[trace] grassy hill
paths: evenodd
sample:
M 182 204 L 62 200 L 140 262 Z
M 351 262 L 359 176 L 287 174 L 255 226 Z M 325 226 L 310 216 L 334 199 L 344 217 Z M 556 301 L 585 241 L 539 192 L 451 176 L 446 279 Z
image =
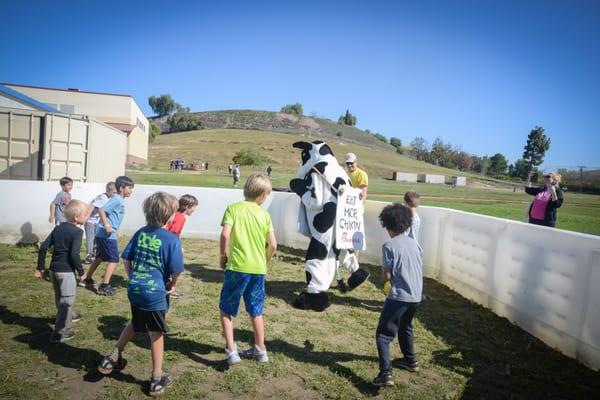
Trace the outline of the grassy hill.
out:
M 291 134 L 253 130 L 227 129 L 207 129 L 203 130 L 159 135 L 149 149 L 149 163 L 151 168 L 157 171 L 168 170 L 170 159 L 180 158 L 188 162 L 208 162 L 212 170 L 219 166 L 223 168 L 230 164 L 233 156 L 240 150 L 250 147 L 258 150 L 269 159 L 272 166 L 277 174 L 294 174 L 298 168 L 300 150 L 291 147 L 294 142 L 300 140 L 310 141 L 320 139 L 328 143 L 339 161 L 343 163 L 343 156 L 350 151 L 356 153 L 360 164 L 372 177 L 391 178 L 393 171 L 434 173 L 449 176 L 456 175 L 459 171 L 438 167 L 397 154 L 393 149 L 373 144 L 351 142 L 342 137 L 327 137 L 304 134 Z M 474 179 L 476 175 L 466 174 Z
M 286 113 L 252 110 L 224 110 L 192 113 L 199 117 L 205 129 L 235 129 L 267 131 L 300 135 L 302 134 L 323 139 L 334 138 L 347 142 L 356 143 L 389 150 L 395 150 L 392 146 L 377 139 L 370 133 L 356 128 L 338 124 L 328 119 L 305 116 L 299 117 Z M 166 117 L 152 119 L 164 132 L 170 132 Z

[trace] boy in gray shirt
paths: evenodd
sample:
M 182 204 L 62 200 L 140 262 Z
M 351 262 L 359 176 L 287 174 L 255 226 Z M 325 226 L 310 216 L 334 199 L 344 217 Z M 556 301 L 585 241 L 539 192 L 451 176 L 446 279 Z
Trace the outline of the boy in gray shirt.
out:
M 393 386 L 392 365 L 390 359 L 389 344 L 397 337 L 404 357 L 393 362 L 395 366 L 414 372 L 419 371 L 413 345 L 412 319 L 422 299 L 423 278 L 422 269 L 422 250 L 416 241 L 403 233 L 411 228 L 413 213 L 409 208 L 397 203 L 386 206 L 379 215 L 380 222 L 387 231 L 391 239 L 382 245 L 382 263 L 384 279 L 392 283 L 381 313 L 376 333 L 376 341 L 379 359 L 380 374 L 372 381 L 375 386 Z
M 50 208 L 49 217 L 48 221 L 57 225 L 67 221 L 64 214 L 64 210 L 66 206 L 71 200 L 71 195 L 70 193 L 73 187 L 73 180 L 69 177 L 66 176 L 60 179 L 59 183 L 61 187 L 61 191 L 57 194 L 50 204 Z

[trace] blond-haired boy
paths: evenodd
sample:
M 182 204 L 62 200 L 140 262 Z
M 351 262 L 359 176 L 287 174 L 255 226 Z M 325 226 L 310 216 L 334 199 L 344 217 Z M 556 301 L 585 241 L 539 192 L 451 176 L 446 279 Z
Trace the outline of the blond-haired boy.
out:
M 81 248 L 83 232 L 76 224 L 84 224 L 89 217 L 91 210 L 90 206 L 79 200 L 71 200 L 63 210 L 66 222 L 57 225 L 40 246 L 38 257 L 38 264 L 34 276 L 42 279 L 45 268 L 45 260 L 48 249 L 53 248 L 52 258 L 50 266 L 50 274 L 55 294 L 55 302 L 57 309 L 57 313 L 54 331 L 50 339 L 51 343 L 60 343 L 72 339 L 75 335 L 71 327 L 72 321 L 80 319 L 73 310 L 74 306 L 77 284 L 76 274 L 83 275 L 83 269 L 79 253 Z
M 162 373 L 162 367 L 164 348 L 164 334 L 169 331 L 165 320 L 168 309 L 168 294 L 175 290 L 179 275 L 184 269 L 180 239 L 164 227 L 173 219 L 179 205 L 177 198 L 164 192 L 156 192 L 144 201 L 143 210 L 147 224 L 136 232 L 126 247 L 121 256 L 124 261 L 125 270 L 129 277 L 128 288 L 128 297 L 131 304 L 132 320 L 123 330 L 115 348 L 100 363 L 98 371 L 105 375 L 123 368 L 125 364 L 121 354 L 135 333 L 148 333 L 151 341 L 152 365 L 153 367 L 149 393 L 152 397 L 161 394 L 173 381 L 170 375 Z
M 226 268 L 219 306 L 221 322 L 226 342 L 227 363 L 231 365 L 241 362 L 240 354 L 234 341 L 233 318 L 237 315 L 241 298 L 244 298 L 245 307 L 252 320 L 254 335 L 254 347 L 241 353 L 241 356 L 252 357 L 261 362 L 269 362 L 264 341 L 264 326 L 263 313 L 265 298 L 265 278 L 268 261 L 276 250 L 277 244 L 271 219 L 268 213 L 260 207 L 268 197 L 272 189 L 270 179 L 260 174 L 253 174 L 247 180 L 244 186 L 244 194 L 245 200 L 228 206 L 222 220 L 222 231 L 220 241 L 220 266 Z

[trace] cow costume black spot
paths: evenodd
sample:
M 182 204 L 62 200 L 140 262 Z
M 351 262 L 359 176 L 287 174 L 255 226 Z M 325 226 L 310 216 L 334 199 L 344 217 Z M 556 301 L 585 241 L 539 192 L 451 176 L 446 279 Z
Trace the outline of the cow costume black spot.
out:
M 350 180 L 343 168 L 339 165 L 328 145 L 320 141 L 310 142 L 296 142 L 292 146 L 302 150 L 302 164 L 298 170 L 297 177 L 290 181 L 290 187 L 301 199 L 298 221 L 299 232 L 311 238 L 307 251 L 305 263 L 307 282 L 307 287 L 294 302 L 294 307 L 321 311 L 329 306 L 327 291 L 335 277 L 336 263 L 341 251 L 335 247 L 335 222 L 337 203 L 337 189 L 343 185 L 351 186 Z M 369 274 L 360 268 L 354 254 L 347 253 L 342 264 L 349 269 L 352 274 L 348 281 L 351 290 L 365 281 Z

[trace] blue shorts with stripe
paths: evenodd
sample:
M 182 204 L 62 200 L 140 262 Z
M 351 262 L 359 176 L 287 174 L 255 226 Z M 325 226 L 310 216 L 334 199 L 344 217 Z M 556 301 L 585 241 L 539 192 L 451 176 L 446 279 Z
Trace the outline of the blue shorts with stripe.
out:
M 243 297 L 246 310 L 251 317 L 257 317 L 263 314 L 264 304 L 266 296 L 265 289 L 265 275 L 259 274 L 251 274 L 228 270 L 226 270 L 224 276 L 224 281 L 220 297 L 219 309 L 225 314 L 233 316 L 237 316 L 241 298 Z

